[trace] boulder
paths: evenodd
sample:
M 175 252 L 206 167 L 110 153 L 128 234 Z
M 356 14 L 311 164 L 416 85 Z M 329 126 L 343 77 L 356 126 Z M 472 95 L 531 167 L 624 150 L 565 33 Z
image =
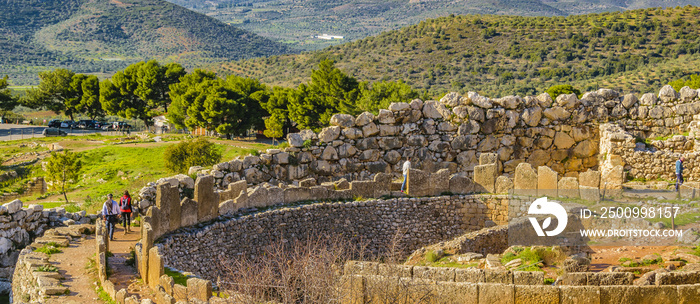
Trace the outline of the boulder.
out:
M 290 146 L 300 148 L 298 147 L 303 147 L 304 141 L 299 133 L 289 133 L 287 136 L 287 140 Z
M 450 107 L 454 107 L 460 105 L 460 103 L 462 96 L 458 93 L 454 92 L 450 92 L 440 99 L 440 103 L 444 104 Z
M 492 108 L 493 107 L 493 103 L 489 98 L 482 96 L 475 92 L 468 92 L 467 96 L 467 100 L 468 100 L 474 105 L 481 108 L 488 109 Z
M 536 98 L 538 102 L 540 107 L 545 108 L 547 108 L 551 106 L 553 102 L 552 98 L 551 97 L 548 93 L 545 92 L 537 96 Z
M 651 106 L 656 105 L 657 101 L 657 96 L 652 93 L 646 93 L 645 95 L 644 93 L 640 99 L 640 104 L 644 106 Z
M 684 102 L 689 102 L 696 98 L 698 95 L 698 91 L 690 88 L 691 87 L 685 86 L 681 88 L 680 93 L 680 99 Z
M 439 103 L 435 101 L 426 101 L 423 106 L 423 116 L 426 118 L 436 119 L 438 118 L 449 119 L 452 113 L 452 112 L 447 109 L 444 104 Z
M 394 124 L 396 121 L 394 117 L 394 115 L 392 111 L 384 109 L 380 109 L 377 118 L 378 121 L 383 124 Z
M 622 106 L 627 109 L 629 109 L 638 102 L 637 96 L 631 93 L 630 93 L 625 95 L 622 102 Z
M 355 121 L 356 126 L 361 127 L 366 125 L 372 122 L 375 118 L 374 114 L 373 114 L 369 112 L 364 112 L 357 116 L 357 117 Z
M 7 213 L 12 214 L 16 213 L 17 212 L 22 209 L 23 204 L 21 200 L 17 199 L 14 200 L 8 203 L 3 204 L 2 206 L 7 210 Z
M 338 158 L 338 154 L 335 148 L 329 145 L 330 146 L 326 146 L 321 155 L 321 158 L 325 160 L 337 160 Z
M 385 161 L 393 165 L 397 163 L 401 158 L 401 154 L 398 152 L 394 150 L 390 150 L 392 151 L 387 152 L 383 158 Z
M 539 107 L 530 107 L 532 108 L 525 109 L 522 114 L 521 117 L 523 122 L 527 125 L 533 127 L 537 126 L 540 122 L 542 117 L 542 109 Z
M 554 145 L 558 147 L 556 148 L 563 149 L 567 149 L 574 145 L 575 143 L 574 139 L 566 133 L 564 132 L 557 132 L 554 138 Z
M 664 85 L 659 92 L 658 97 L 662 102 L 667 103 L 675 100 L 679 98 L 678 94 L 673 87 L 669 85 Z
M 571 115 L 571 113 L 564 108 L 560 106 L 554 106 L 556 107 L 549 108 L 545 110 L 544 111 L 544 116 L 548 118 L 548 119 L 552 121 L 568 119 Z
M 305 129 L 299 132 L 299 133 L 302 138 L 303 141 L 310 140 L 317 140 L 318 138 L 317 134 L 313 131 L 309 129 Z
M 577 107 L 579 103 L 579 101 L 576 95 L 576 94 L 571 93 L 573 94 L 562 94 L 557 97 L 556 100 L 557 105 L 558 105 L 568 110 L 569 110 L 573 109 Z
M 400 102 L 396 103 L 397 102 L 393 102 L 388 106 L 389 110 L 395 112 L 402 111 L 410 109 L 410 105 L 409 104 L 404 102 Z
M 363 136 L 366 137 L 368 137 L 376 135 L 379 133 L 379 129 L 375 123 L 371 122 L 370 123 L 362 127 Z
M 333 126 L 331 127 L 327 127 L 322 129 L 322 130 L 318 135 L 320 141 L 323 142 L 329 143 L 338 138 L 340 134 L 341 128 L 337 126 Z
M 590 157 L 597 154 L 598 152 L 598 142 L 596 141 L 589 140 L 586 140 L 579 142 L 576 146 L 573 151 L 574 155 L 575 156 L 579 158 L 585 158 Z
M 331 117 L 330 122 L 331 125 L 336 126 L 347 128 L 353 127 L 355 124 L 355 119 L 352 115 L 346 114 L 336 114 Z

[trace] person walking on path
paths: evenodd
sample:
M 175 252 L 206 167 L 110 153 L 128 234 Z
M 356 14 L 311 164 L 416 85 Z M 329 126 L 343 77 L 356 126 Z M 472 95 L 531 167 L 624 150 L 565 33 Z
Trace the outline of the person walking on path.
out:
M 132 200 L 130 195 L 128 191 L 124 191 L 124 193 L 120 200 L 119 204 L 122 220 L 122 224 L 124 228 L 124 235 L 131 231 L 130 227 L 132 208 Z
M 406 187 L 408 177 L 408 173 L 411 166 L 411 159 L 410 157 L 404 162 L 403 167 L 403 174 L 404 180 L 401 187 L 401 192 L 404 192 Z
M 119 221 L 120 211 L 119 207 L 116 201 L 112 200 L 112 194 L 108 194 L 108 198 L 103 205 L 102 212 L 103 218 L 107 226 L 110 241 L 112 241 L 115 227 L 115 224 Z
M 683 163 L 685 160 L 685 158 L 681 156 L 676 162 L 676 171 L 677 181 L 675 187 L 676 191 L 679 191 L 679 188 L 683 183 L 684 182 L 682 174 L 683 174 Z

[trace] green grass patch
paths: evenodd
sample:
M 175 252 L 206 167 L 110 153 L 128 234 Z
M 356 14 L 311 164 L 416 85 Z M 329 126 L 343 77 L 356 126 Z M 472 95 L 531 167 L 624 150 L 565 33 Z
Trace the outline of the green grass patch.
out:
M 36 272 L 58 272 L 58 268 L 52 265 L 43 265 L 34 270 Z
M 36 252 L 40 252 L 50 255 L 57 253 L 61 253 L 62 251 L 57 248 L 61 246 L 56 246 L 50 245 L 51 243 L 48 244 L 46 244 L 34 250 Z
M 554 251 L 552 247 L 532 247 L 528 248 L 518 247 L 512 247 L 513 252 L 510 251 L 504 254 L 501 259 L 501 263 L 504 265 L 516 259 L 521 259 L 522 263 L 516 269 L 523 271 L 541 271 L 541 265 L 548 263 L 555 263 L 556 260 L 560 258 L 560 254 Z
M 439 257 L 438 256 L 434 251 L 430 250 L 425 255 L 425 260 L 428 262 L 433 263 L 437 261 L 438 261 Z
M 173 278 L 175 284 L 179 284 L 185 286 L 187 286 L 187 280 L 189 276 L 173 270 L 167 267 L 164 267 L 164 271 L 165 275 L 167 275 Z

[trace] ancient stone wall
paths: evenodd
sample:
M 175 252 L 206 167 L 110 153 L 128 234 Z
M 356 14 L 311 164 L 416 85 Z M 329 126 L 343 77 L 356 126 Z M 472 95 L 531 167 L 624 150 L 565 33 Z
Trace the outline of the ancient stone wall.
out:
M 80 224 L 66 227 L 52 228 L 47 230 L 42 237 L 36 239 L 28 246 L 20 252 L 12 279 L 12 291 L 13 303 L 23 304 L 24 303 L 45 303 L 50 296 L 55 295 L 64 295 L 68 288 L 61 284 L 62 276 L 60 272 L 56 269 L 49 269 L 53 266 L 49 259 L 49 255 L 41 252 L 35 252 L 34 250 L 48 243 L 54 243 L 59 246 L 66 247 L 75 239 L 83 238 L 95 232 L 94 226 L 90 224 Z
M 31 243 L 37 237 L 43 235 L 46 230 L 52 227 L 61 226 L 78 222 L 85 223 L 89 223 L 91 218 L 85 217 L 85 212 L 77 213 L 66 213 L 64 208 L 53 208 L 44 210 L 42 205 L 31 205 L 27 207 L 23 207 L 23 203 L 18 199 L 0 206 L 0 286 L 8 285 L 13 275 L 16 262 L 21 250 Z
M 402 303 L 411 303 L 419 300 L 432 303 L 504 303 L 509 304 L 532 303 L 603 303 L 607 304 L 630 303 L 652 303 L 656 304 L 695 303 L 700 302 L 700 285 L 696 279 L 697 273 L 666 274 L 657 278 L 654 284 L 646 286 L 632 286 L 633 273 L 568 273 L 564 275 L 565 279 L 556 285 L 545 285 L 543 272 L 533 272 L 452 268 L 394 265 L 351 261 L 345 264 L 345 290 L 343 303 L 367 303 L 373 300 L 388 301 L 397 300 Z
M 467 231 L 478 230 L 489 222 L 493 225 L 507 222 L 507 199 L 475 196 L 444 196 L 429 198 L 411 198 L 311 204 L 293 208 L 278 209 L 216 223 L 199 229 L 193 229 L 168 235 L 156 245 L 163 258 L 163 264 L 180 270 L 192 272 L 213 280 L 222 274 L 218 262 L 243 254 L 258 255 L 266 246 L 281 242 L 324 236 L 338 236 L 366 244 L 368 252 L 375 254 L 385 252 L 396 235 L 401 235 L 398 247 L 408 253 L 422 246 L 453 238 Z
M 605 158 L 604 167 L 611 168 L 616 167 L 617 171 L 623 171 L 627 179 L 653 180 L 660 179 L 675 181 L 675 162 L 682 156 L 686 158 L 684 165 L 684 178 L 688 181 L 694 181 L 684 185 L 688 187 L 699 188 L 697 182 L 700 178 L 700 166 L 697 162 L 699 153 L 695 151 L 695 137 L 697 130 L 688 136 L 676 135 L 664 141 L 654 141 L 650 147 L 640 142 L 629 132 L 616 125 L 605 125 L 601 130 L 601 144 L 603 148 L 601 152 Z M 691 126 L 698 122 L 692 121 Z
M 519 163 L 526 162 L 535 167 L 548 166 L 561 176 L 598 168 L 599 124 L 614 122 L 638 138 L 650 138 L 686 132 L 694 115 L 700 113 L 700 101 L 695 90 L 684 88 L 679 94 L 667 85 L 657 94 L 645 94 L 640 97 L 630 94 L 621 96 L 615 91 L 604 89 L 583 94 L 581 99 L 572 94 L 559 96 L 554 100 L 546 93 L 533 97 L 506 96 L 502 98 L 492 99 L 471 92 L 465 96 L 454 93 L 448 94 L 439 101 L 414 100 L 409 103 L 395 103 L 375 115 L 365 112 L 356 117 L 344 114 L 335 115 L 331 120 L 332 126 L 317 133 L 307 130 L 287 135 L 290 147 L 283 149 L 271 149 L 257 157 L 252 155 L 215 165 L 212 170 L 202 170 L 200 174 L 213 175 L 218 189 L 225 189 L 232 183 L 243 180 L 250 186 L 265 182 L 290 184 L 312 176 L 320 183 L 344 178 L 349 181 L 372 179 L 376 173 L 389 173 L 396 178 L 400 177 L 400 167 L 407 157 L 414 156 L 413 167 L 432 172 L 445 168 L 451 173 L 462 172 L 471 178 L 482 153 L 493 153 L 497 155 L 498 173 L 510 177 Z

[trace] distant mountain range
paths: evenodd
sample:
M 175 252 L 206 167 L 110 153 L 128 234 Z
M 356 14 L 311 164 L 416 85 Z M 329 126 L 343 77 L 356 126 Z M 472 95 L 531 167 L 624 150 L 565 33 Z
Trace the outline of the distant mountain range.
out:
M 700 73 L 700 7 L 683 7 L 666 9 L 647 9 L 561 17 L 531 17 L 484 15 L 450 16 L 426 20 L 414 25 L 318 51 L 232 62 L 213 67 L 221 74 L 232 74 L 257 78 L 270 85 L 295 86 L 309 79 L 310 72 L 324 59 L 332 59 L 340 69 L 362 81 L 400 80 L 418 89 L 430 90 L 434 95 L 451 91 L 476 91 L 488 96 L 523 95 L 539 93 L 556 84 L 571 84 L 583 91 L 604 87 L 629 92 L 650 92 L 673 80 L 694 73 Z
M 188 67 L 192 67 L 224 61 L 286 53 L 291 52 L 287 46 L 226 24 L 204 15 L 161 0 L 3 0 L 0 12 L 0 75 L 9 75 L 12 84 L 32 84 L 37 82 L 37 71 L 62 67 L 71 69 L 76 72 L 109 74 L 134 62 L 149 59 L 178 62 Z
M 690 5 L 700 5 L 700 0 L 509 0 L 167 0 L 173 3 L 208 15 L 227 23 L 236 24 L 242 28 L 266 37 L 294 44 L 297 48 L 311 50 L 352 40 L 360 39 L 386 31 L 414 24 L 426 19 L 451 15 L 484 14 L 528 16 L 563 16 L 575 14 L 585 14 L 655 7 L 670 7 Z M 344 36 L 345 40 L 321 40 L 312 38 L 323 33 Z

